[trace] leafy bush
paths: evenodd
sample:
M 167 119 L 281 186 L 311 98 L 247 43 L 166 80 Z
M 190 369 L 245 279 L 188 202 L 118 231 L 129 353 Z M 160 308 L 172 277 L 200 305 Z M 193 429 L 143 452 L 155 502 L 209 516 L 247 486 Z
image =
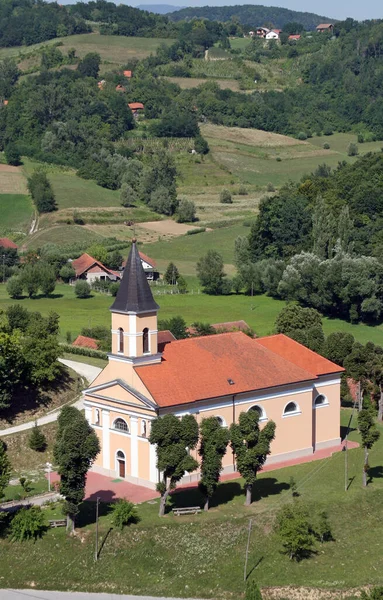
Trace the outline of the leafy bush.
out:
M 108 358 L 107 353 L 97 350 L 66 344 L 62 343 L 64 344 L 60 344 L 60 348 L 65 352 L 76 355 L 88 356 L 90 357 L 99 358 L 105 360 Z
M 357 142 L 361 144 L 364 143 L 365 139 L 364 140 L 364 135 L 361 133 L 359 133 L 357 137 Z
M 75 277 L 75 272 L 73 268 L 70 264 L 65 264 L 60 270 L 59 274 L 62 280 L 66 283 L 68 283 L 70 279 Z
M 23 290 L 23 284 L 20 276 L 13 276 L 8 280 L 7 285 L 7 291 L 10 297 L 14 299 L 20 298 L 22 296 Z
M 13 541 L 24 541 L 32 539 L 36 540 L 38 537 L 42 537 L 43 534 L 47 529 L 43 512 L 39 506 L 34 506 L 30 507 L 26 507 L 19 510 L 12 519 L 10 527 L 10 536 Z
M 28 188 L 36 208 L 39 213 L 51 212 L 57 210 L 57 207 L 52 187 L 43 168 L 37 168 L 28 179 Z
M 330 149 L 330 144 L 326 143 L 323 144 L 323 149 L 327 149 L 326 150 Z
M 248 191 L 246 187 L 242 185 L 238 188 L 238 194 L 244 196 L 248 195 Z
M 303 141 L 307 140 L 307 135 L 306 133 L 301 131 L 297 135 L 297 139 Z
M 38 452 L 44 452 L 47 446 L 46 437 L 37 425 L 36 423 L 32 430 L 29 436 L 28 442 L 29 448 Z
M 120 283 L 118 282 L 114 282 L 110 284 L 109 289 L 110 294 L 114 297 L 116 296 L 120 286 Z
M 85 281 L 77 281 L 75 287 L 75 294 L 78 298 L 82 299 L 89 298 L 91 294 L 91 288 L 89 284 Z
M 187 235 L 192 235 L 204 232 L 206 231 L 206 228 L 202 227 L 200 228 L 195 228 L 187 231 Z
M 252 581 L 248 581 L 246 587 L 245 600 L 262 600 L 262 595 L 260 591 L 259 587 L 255 581 L 251 580 Z
M 357 144 L 353 143 L 350 143 L 348 147 L 348 151 L 347 152 L 348 156 L 353 157 L 351 156 L 356 156 L 360 153 L 359 152 Z
M 227 189 L 223 189 L 220 194 L 220 203 L 229 204 L 230 204 L 234 201 L 232 201 L 232 196 L 229 190 Z
M 329 136 L 333 135 L 333 130 L 331 128 L 327 127 L 328 128 L 325 128 L 323 132 L 325 136 Z
M 194 202 L 186 199 L 180 200 L 177 210 L 177 222 L 181 223 L 188 222 L 193 222 L 195 219 L 196 208 Z
M 281 162 L 282 160 L 283 159 L 279 156 L 277 156 L 276 159 L 277 162 Z
M 21 156 L 19 151 L 16 145 L 11 142 L 8 142 L 5 147 L 4 152 L 5 150 L 5 157 L 8 165 L 17 166 L 21 164 Z
M 275 192 L 275 187 L 270 181 L 267 185 L 267 188 L 266 188 L 268 192 Z
M 298 503 L 298 500 L 293 503 L 282 507 L 277 516 L 276 527 L 286 553 L 291 560 L 299 561 L 304 558 L 309 556 L 313 550 L 314 538 L 308 516 L 307 512 L 303 506 Z
M 112 522 L 115 527 L 121 531 L 122 531 L 124 527 L 129 525 L 132 523 L 137 523 L 139 520 L 135 505 L 124 498 L 120 498 L 114 503 L 110 505 L 111 510 L 112 514 Z
M 199 154 L 207 154 L 209 151 L 209 146 L 207 141 L 201 135 L 197 135 L 195 138 L 194 143 L 194 147 L 195 151 Z

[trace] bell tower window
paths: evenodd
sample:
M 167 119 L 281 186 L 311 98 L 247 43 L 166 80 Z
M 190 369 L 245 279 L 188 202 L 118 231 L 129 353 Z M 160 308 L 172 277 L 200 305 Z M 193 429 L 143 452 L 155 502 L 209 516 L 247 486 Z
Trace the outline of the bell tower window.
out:
M 143 331 L 143 352 L 144 354 L 149 352 L 149 330 L 148 328 L 144 328 Z
M 119 353 L 123 353 L 124 351 L 124 330 L 120 327 L 118 330 L 118 349 Z

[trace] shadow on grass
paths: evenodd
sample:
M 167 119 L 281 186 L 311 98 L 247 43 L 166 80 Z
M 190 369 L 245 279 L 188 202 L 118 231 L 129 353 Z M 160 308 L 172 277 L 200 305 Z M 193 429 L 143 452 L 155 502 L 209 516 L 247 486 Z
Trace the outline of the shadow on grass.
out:
M 354 427 L 342 426 L 340 428 L 340 436 L 342 441 L 345 440 L 347 434 L 349 434 L 352 432 L 356 431 L 356 428 Z
M 103 494 L 103 500 L 99 502 L 98 513 L 100 518 L 107 515 L 111 512 L 110 503 L 111 502 L 116 499 L 115 493 L 109 490 L 104 491 L 93 495 L 86 501 L 81 504 L 79 508 L 79 513 L 76 519 L 76 528 L 81 528 L 96 522 L 96 497 Z M 110 500 L 107 499 L 110 494 Z
M 64 294 L 56 293 L 57 294 L 51 293 L 53 294 L 40 294 L 33 296 L 30 298 L 31 300 L 50 299 L 56 299 L 65 297 L 62 295 Z
M 257 481 L 253 487 L 253 491 L 252 498 L 253 502 L 270 496 L 277 495 L 281 493 L 286 490 L 290 490 L 290 485 L 285 482 L 280 482 L 276 479 L 271 477 L 265 477 Z
M 368 472 L 368 483 L 370 483 L 376 478 L 383 478 L 383 466 L 378 466 L 374 467 L 371 467 Z
M 264 557 L 262 555 L 248 572 L 245 577 L 246 577 L 246 582 L 248 579 L 256 568 L 258 567 L 263 560 Z

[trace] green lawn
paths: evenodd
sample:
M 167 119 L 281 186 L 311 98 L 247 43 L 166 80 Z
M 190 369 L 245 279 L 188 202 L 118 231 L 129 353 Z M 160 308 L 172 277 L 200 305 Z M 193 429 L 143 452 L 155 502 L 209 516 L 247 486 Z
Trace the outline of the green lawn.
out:
M 33 250 L 41 247 L 47 243 L 52 243 L 58 245 L 66 245 L 78 243 L 90 244 L 102 241 L 103 237 L 91 231 L 84 227 L 77 225 L 57 225 L 48 228 L 39 230 L 29 238 L 26 243 L 28 250 Z
M 312 598 L 311 591 L 297 588 L 321 588 L 328 599 L 337 598 L 331 591 L 345 590 L 344 598 L 355 598 L 355 588 L 368 584 L 380 584 L 383 565 L 381 542 L 383 531 L 381 515 L 383 442 L 382 437 L 370 453 L 373 481 L 365 490 L 361 487 L 363 456 L 362 448 L 348 450 L 349 490 L 344 492 L 344 453 L 338 453 L 328 459 L 260 474 L 255 487 L 253 506 L 245 508 L 241 479 L 221 484 L 209 512 L 189 517 L 157 516 L 158 501 L 138 505 L 140 521 L 121 533 L 112 528 L 108 505 L 102 504 L 100 508 L 99 533 L 102 548 L 98 562 L 94 563 L 95 523 L 95 504 L 90 502 L 83 505 L 78 521 L 79 536 L 68 537 L 63 529 L 53 529 L 35 543 L 12 543 L 8 540 L 0 540 L 2 560 L 2 586 L 8 588 L 35 588 L 164 596 L 171 592 L 173 596 L 207 598 L 222 600 L 243 598 L 244 587 L 243 574 L 249 517 L 252 521 L 247 574 L 249 580 L 254 579 L 262 587 L 291 586 L 291 590 L 281 590 L 272 598 Z M 334 541 L 316 545 L 316 551 L 310 558 L 297 563 L 282 554 L 280 541 L 274 530 L 275 515 L 281 506 L 292 501 L 289 480 L 295 478 L 301 498 L 307 505 L 313 520 L 322 509 L 328 513 Z M 185 490 L 174 495 L 169 504 L 175 506 L 200 504 L 202 500 L 197 490 Z M 45 508 L 47 519 L 60 517 L 59 507 Z M 349 421 L 350 410 L 342 410 L 343 425 Z M 18 569 L 13 568 L 16 555 Z M 351 438 L 358 438 L 353 431 Z
M 49 175 L 49 179 L 52 184 L 59 210 L 60 209 L 70 208 L 91 207 L 117 207 L 121 206 L 119 197 L 120 195 L 119 191 L 110 190 L 97 185 L 93 180 L 87 180 L 79 178 L 73 172 L 67 173 L 53 173 Z
M 6 232 L 7 230 L 17 232 L 27 233 L 34 213 L 32 202 L 30 196 L 19 194 L 0 194 L 0 231 Z
M 267 335 L 273 332 L 275 320 L 280 311 L 285 305 L 284 301 L 273 299 L 265 295 L 260 295 L 253 298 L 241 295 L 236 295 L 217 297 L 194 292 L 184 295 L 171 295 L 161 293 L 161 288 L 154 288 L 154 295 L 161 308 L 159 312 L 159 319 L 164 319 L 181 314 L 189 325 L 196 320 L 213 323 L 244 319 L 255 331 L 260 336 Z M 44 315 L 48 315 L 50 311 L 56 311 L 60 316 L 60 328 L 62 341 L 66 341 L 66 332 L 71 331 L 73 339 L 78 335 L 83 327 L 89 327 L 99 325 L 110 326 L 110 313 L 108 309 L 112 303 L 112 297 L 94 293 L 91 298 L 80 300 L 75 297 L 74 288 L 60 283 L 56 288 L 53 298 L 43 298 L 15 300 L 11 300 L 6 292 L 5 286 L 0 285 L 0 309 L 12 303 L 20 303 L 29 310 L 39 311 Z M 338 330 L 351 332 L 359 342 L 364 343 L 370 341 L 383 346 L 383 324 L 375 327 L 362 324 L 354 325 L 338 319 L 329 320 L 323 319 L 325 335 Z M 190 286 L 197 290 L 197 281 L 192 279 Z

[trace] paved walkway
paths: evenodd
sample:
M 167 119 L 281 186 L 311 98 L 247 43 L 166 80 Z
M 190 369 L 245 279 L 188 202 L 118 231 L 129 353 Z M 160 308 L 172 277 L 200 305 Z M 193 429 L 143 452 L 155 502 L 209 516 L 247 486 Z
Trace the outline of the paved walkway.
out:
M 1 600 L 24 600 L 28 598 L 36 600 L 180 600 L 180 599 L 143 596 L 120 595 L 104 593 L 63 592 L 32 590 L 20 590 L 0 589 L 0 596 Z
M 63 359 L 59 359 L 59 362 L 73 369 L 79 375 L 87 380 L 89 384 L 98 376 L 102 369 L 84 363 Z M 35 419 L 28 422 L 1 430 L 0 431 L 0 437 L 2 437 L 28 430 L 34 427 L 35 423 Z M 37 425 L 40 426 L 56 421 L 62 407 L 49 412 L 45 415 L 37 419 Z M 83 402 L 82 397 L 72 404 L 80 410 L 83 408 Z

